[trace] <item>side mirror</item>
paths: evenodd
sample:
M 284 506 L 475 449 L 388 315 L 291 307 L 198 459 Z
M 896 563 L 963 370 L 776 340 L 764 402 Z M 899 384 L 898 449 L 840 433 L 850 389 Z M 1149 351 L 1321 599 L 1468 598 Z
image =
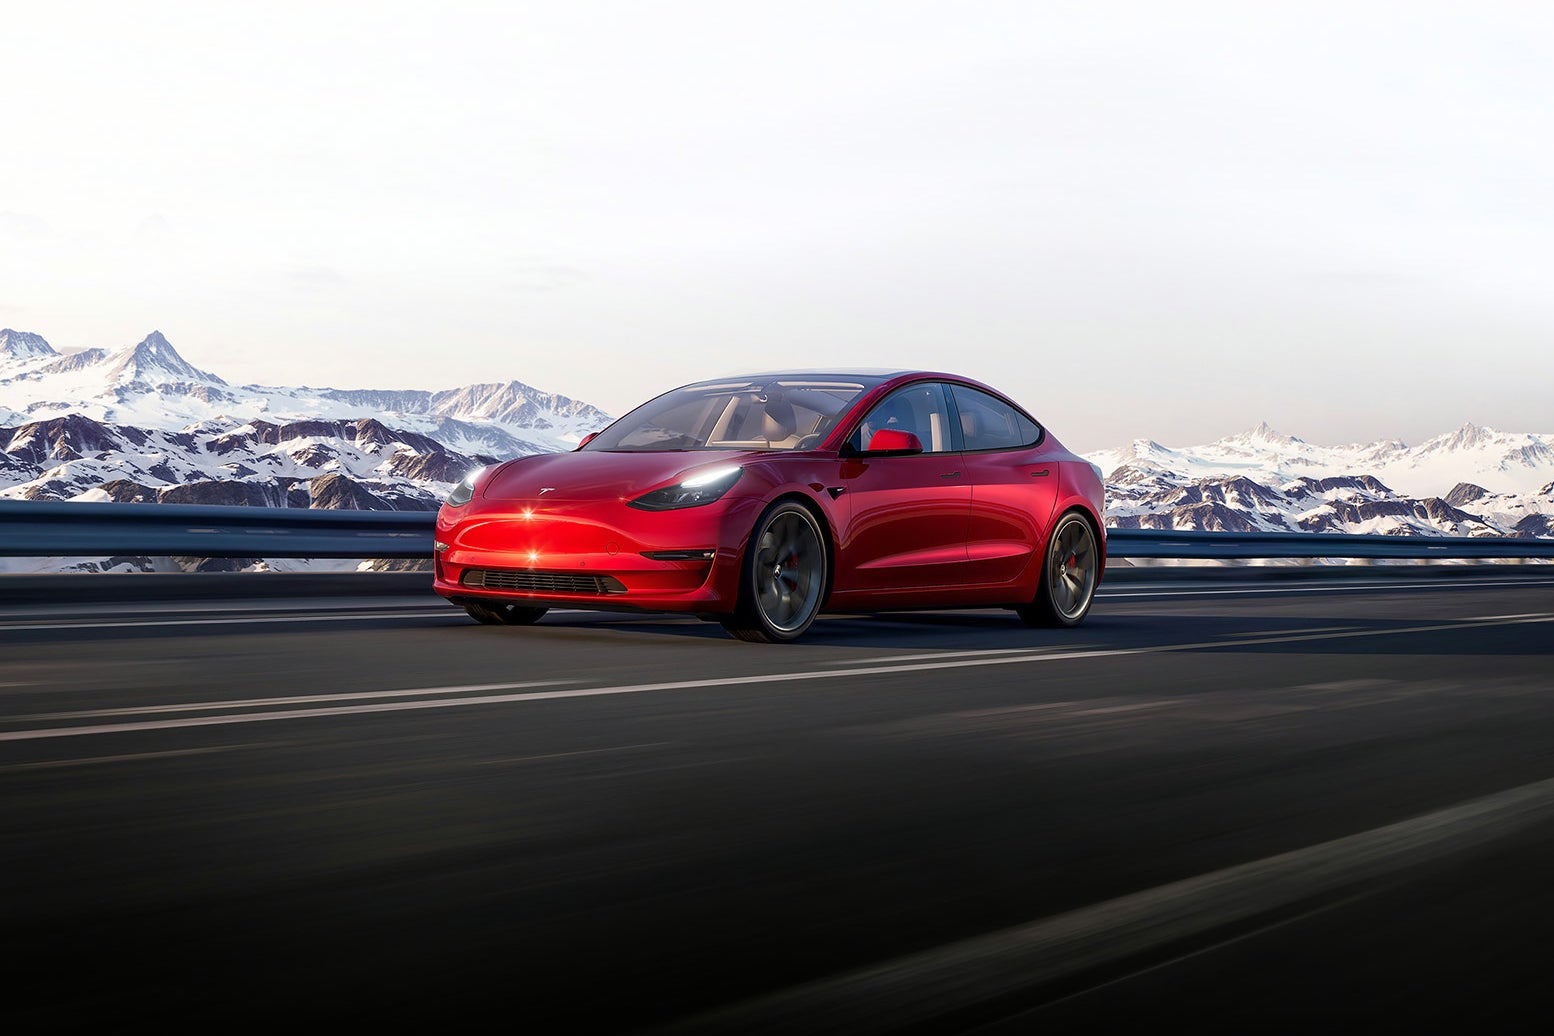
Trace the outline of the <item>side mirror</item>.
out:
M 920 454 L 924 451 L 920 439 L 912 433 L 894 429 L 882 429 L 874 433 L 870 440 L 867 452 L 871 454 Z
M 575 450 L 580 450 L 596 437 L 600 433 L 596 431 L 587 434 L 580 440 Z

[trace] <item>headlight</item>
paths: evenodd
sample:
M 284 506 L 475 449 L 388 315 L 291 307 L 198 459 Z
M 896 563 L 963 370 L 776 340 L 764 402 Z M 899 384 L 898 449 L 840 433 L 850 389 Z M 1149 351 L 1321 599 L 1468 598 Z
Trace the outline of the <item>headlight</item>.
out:
M 630 506 L 651 511 L 675 509 L 698 506 L 714 502 L 726 493 L 740 478 L 743 469 L 736 465 L 728 465 L 703 470 L 683 480 L 679 484 L 654 491 L 630 502 Z
M 476 481 L 486 469 L 482 467 L 470 471 L 452 490 L 447 499 L 447 503 L 452 506 L 461 506 L 468 503 L 472 500 Z

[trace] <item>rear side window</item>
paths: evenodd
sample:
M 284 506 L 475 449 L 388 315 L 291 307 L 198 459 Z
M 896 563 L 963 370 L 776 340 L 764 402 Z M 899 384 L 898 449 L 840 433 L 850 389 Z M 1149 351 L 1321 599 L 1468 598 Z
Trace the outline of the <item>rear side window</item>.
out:
M 964 450 L 969 451 L 1019 448 L 1035 444 L 1041 438 L 1041 430 L 1034 422 L 1010 405 L 986 393 L 960 385 L 951 385 L 950 389 L 959 415 Z

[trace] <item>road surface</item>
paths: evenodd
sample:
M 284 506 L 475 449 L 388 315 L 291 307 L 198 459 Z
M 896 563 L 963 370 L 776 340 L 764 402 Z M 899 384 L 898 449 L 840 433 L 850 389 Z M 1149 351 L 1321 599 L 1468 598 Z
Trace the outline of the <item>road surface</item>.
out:
M 1514 1029 L 1547 1016 L 1554 906 L 1554 580 L 1458 581 L 1456 585 L 1112 585 L 1079 631 L 1036 631 L 999 611 L 827 617 L 798 646 L 748 646 L 697 620 L 560 612 L 531 628 L 484 628 L 434 599 L 191 601 L 10 606 L 0 613 L 0 947 L 10 961 L 0 1021 L 9 1032 L 161 1025 L 215 1029 L 305 1024 L 468 1024 L 493 1009 L 512 1032 L 1044 1032 L 1174 1023 L 1201 1031 L 1311 1031 L 1381 1025 Z

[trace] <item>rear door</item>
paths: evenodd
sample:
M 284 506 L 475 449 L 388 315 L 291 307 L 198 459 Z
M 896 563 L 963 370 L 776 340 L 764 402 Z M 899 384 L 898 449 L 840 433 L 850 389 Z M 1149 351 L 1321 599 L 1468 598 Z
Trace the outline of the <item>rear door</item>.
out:
M 1059 465 L 1047 459 L 1040 445 L 1043 435 L 1039 426 L 1016 408 L 993 395 L 962 385 L 948 386 L 962 438 L 962 467 L 971 495 L 969 525 L 967 535 L 967 581 L 975 583 L 1013 583 L 1029 575 L 1028 567 L 1041 564 L 1040 548 L 1044 544 L 1057 495 Z

